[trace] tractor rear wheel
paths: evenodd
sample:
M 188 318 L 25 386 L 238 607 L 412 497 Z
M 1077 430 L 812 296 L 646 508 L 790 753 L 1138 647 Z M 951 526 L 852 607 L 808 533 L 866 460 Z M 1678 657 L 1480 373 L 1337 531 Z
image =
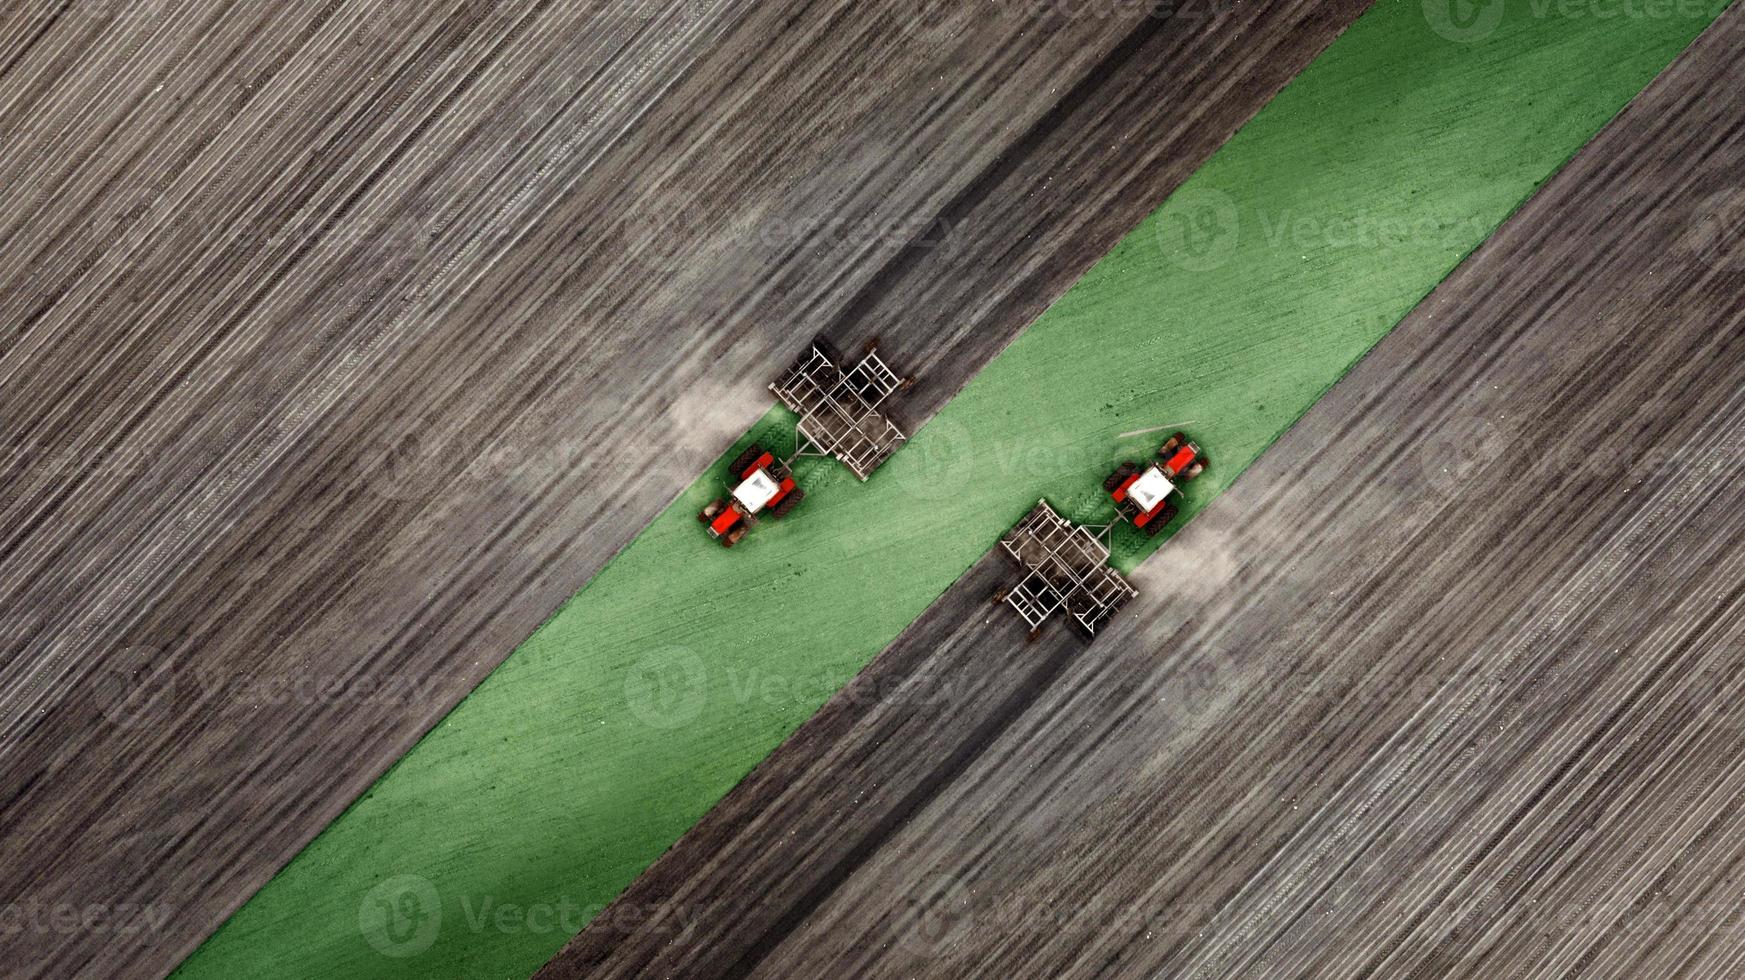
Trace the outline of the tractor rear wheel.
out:
M 795 487 L 770 511 L 771 516 L 778 519 L 786 517 L 800 502 L 804 497 L 803 488 Z
M 743 479 L 747 468 L 764 453 L 760 444 L 753 443 L 737 457 L 729 467 L 730 474 L 736 479 Z

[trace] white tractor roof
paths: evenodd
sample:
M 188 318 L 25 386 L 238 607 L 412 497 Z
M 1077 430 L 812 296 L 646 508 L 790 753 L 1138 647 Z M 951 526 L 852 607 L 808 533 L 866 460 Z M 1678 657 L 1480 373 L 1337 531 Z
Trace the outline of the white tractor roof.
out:
M 765 507 L 778 493 L 780 487 L 765 469 L 760 468 L 751 474 L 733 490 L 733 496 L 747 512 L 755 514 Z
M 1143 475 L 1128 488 L 1128 495 L 1145 511 L 1149 512 L 1162 503 L 1176 488 L 1160 467 L 1153 465 L 1147 469 Z

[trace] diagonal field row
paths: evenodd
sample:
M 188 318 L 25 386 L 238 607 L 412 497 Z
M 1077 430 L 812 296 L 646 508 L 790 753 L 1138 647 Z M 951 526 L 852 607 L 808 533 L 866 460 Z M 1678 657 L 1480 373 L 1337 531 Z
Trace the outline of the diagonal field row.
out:
M 1745 85 L 1745 11 L 1730 11 L 1140 574 L 1144 590 L 1109 633 L 1082 650 L 1062 633 L 1025 647 L 1018 622 L 985 598 L 1013 574 L 996 555 L 982 562 L 633 886 L 539 976 L 1277 976 L 1736 976 L 1745 960 L 1745 914 L 1731 897 L 1745 850 L 1740 646 L 1745 634 L 1745 170 L 1745 104 L 1713 95 Z
M 188 962 L 185 976 L 247 976 L 293 960 L 315 975 L 511 974 L 530 970 L 660 852 L 971 565 L 1038 494 L 1096 487 L 1113 454 L 1156 439 L 1120 433 L 1187 421 L 1215 455 L 1204 491 L 1234 476 L 1700 30 L 1707 20 L 1543 19 L 1524 7 L 1483 39 L 1459 44 L 1436 33 L 1419 3 L 1388 3 L 1366 16 L 1202 169 L 1157 219 L 1124 242 L 864 486 L 823 465 L 801 473 L 811 493 L 796 519 L 763 527 L 731 554 L 708 546 L 691 515 L 715 489 L 715 475 L 691 490 Z M 430 931 L 408 933 L 383 911 L 419 910 Z M 887 337 L 886 351 L 899 362 L 904 345 Z
M 881 329 L 927 379 L 906 408 L 921 421 L 1318 52 L 1365 4 L 1290 0 L 1191 17 L 1068 18 L 1042 4 L 918 21 L 904 5 L 837 2 L 348 0 L 316 5 L 180 0 L 135 4 L 74 0 L 0 10 L 0 236 L 0 434 L 0 829 L 10 846 L 0 893 L 14 907 L 147 907 L 168 917 L 148 931 L 25 929 L 0 935 L 0 958 L 44 975 L 150 973 L 172 967 L 608 560 L 763 410 L 763 382 L 820 325 L 850 339 Z M 563 937 L 522 956 L 530 971 Z

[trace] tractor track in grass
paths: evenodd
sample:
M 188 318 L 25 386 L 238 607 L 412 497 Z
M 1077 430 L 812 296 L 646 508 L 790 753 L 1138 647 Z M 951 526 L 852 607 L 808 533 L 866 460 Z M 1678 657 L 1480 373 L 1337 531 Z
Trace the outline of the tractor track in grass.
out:
M 337 2 L 318 7 L 168 0 L 145 7 L 75 0 L 0 15 L 1 271 L 0 460 L 0 609 L 29 611 L 29 624 L 0 636 L 0 826 L 12 846 L 0 893 L 15 904 L 170 906 L 175 914 L 147 937 L 27 930 L 0 936 L 5 959 L 39 975 L 156 973 L 171 967 L 431 726 L 759 415 L 763 382 L 821 325 L 849 344 L 879 333 L 891 357 L 923 375 L 903 419 L 917 426 L 1335 37 L 1365 2 L 1245 4 L 1198 18 L 1076 17 L 1018 4 L 930 31 L 908 32 L 897 4 L 601 3 Z M 662 395 L 708 380 L 725 385 L 700 435 Z M 272 696 L 311 678 L 349 693 L 399 681 L 400 697 Z M 950 230 L 943 245 L 917 236 L 930 222 Z
M 542 978 L 675 975 L 1036 976 L 1728 976 L 1745 960 L 1745 917 L 1728 897 L 1742 855 L 1738 808 L 1745 791 L 1745 716 L 1739 698 L 1745 618 L 1745 247 L 1736 210 L 1745 107 L 1713 95 L 1745 83 L 1745 11 L 1732 9 L 1166 549 L 1174 574 L 1193 574 L 1196 556 L 1228 558 L 1229 576 L 1204 594 L 1142 567 L 1139 599 L 1040 689 L 1012 695 L 1018 677 L 1061 656 L 1062 628 L 1027 647 L 1015 617 L 985 604 L 1000 575 L 994 555 L 972 570 L 856 680 L 883 698 L 836 697 L 546 966 Z M 1481 445 L 1451 484 L 1438 457 L 1466 438 Z M 953 692 L 947 708 L 905 692 L 923 685 Z

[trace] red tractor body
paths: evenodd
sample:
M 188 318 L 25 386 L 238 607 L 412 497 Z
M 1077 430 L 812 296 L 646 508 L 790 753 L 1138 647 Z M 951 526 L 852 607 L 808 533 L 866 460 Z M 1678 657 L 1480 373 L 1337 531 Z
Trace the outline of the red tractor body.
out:
M 1149 536 L 1159 533 L 1176 515 L 1180 486 L 1199 475 L 1208 463 L 1200 448 L 1181 433 L 1176 433 L 1158 451 L 1157 460 L 1144 467 L 1125 461 L 1106 479 L 1104 485 L 1121 515 Z
M 715 499 L 699 513 L 699 520 L 707 526 L 709 534 L 725 547 L 731 547 L 742 539 L 759 514 L 780 518 L 786 516 L 804 498 L 804 492 L 795 482 L 788 464 L 754 443 L 728 467 L 734 483 L 728 497 Z

